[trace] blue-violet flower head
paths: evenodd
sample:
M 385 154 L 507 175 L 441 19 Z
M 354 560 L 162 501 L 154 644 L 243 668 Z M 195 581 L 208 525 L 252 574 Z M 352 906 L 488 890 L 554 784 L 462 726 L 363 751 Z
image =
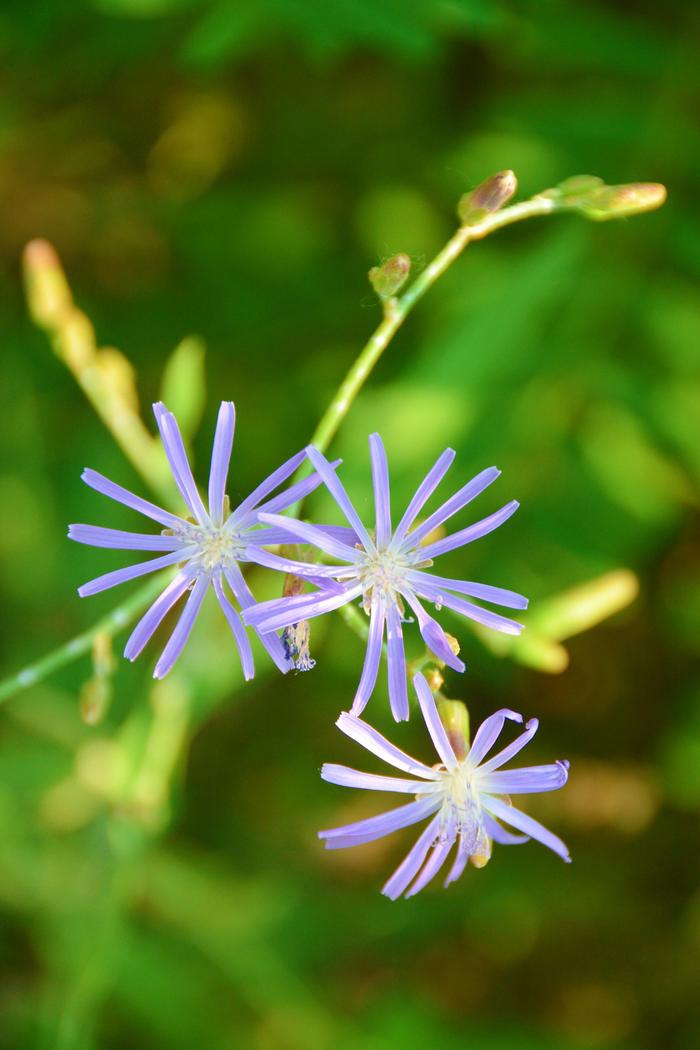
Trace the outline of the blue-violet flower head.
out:
M 357 788 L 414 795 L 413 801 L 382 814 L 319 833 L 329 850 L 361 845 L 383 837 L 395 831 L 429 818 L 426 828 L 381 891 L 392 899 L 414 896 L 442 869 L 453 846 L 457 844 L 456 856 L 443 885 L 447 886 L 459 878 L 470 860 L 474 867 L 483 867 L 490 858 L 492 843 L 516 844 L 535 839 L 569 862 L 570 858 L 566 845 L 543 825 L 511 804 L 510 795 L 556 790 L 567 782 L 569 762 L 506 770 L 501 768 L 533 738 L 539 723 L 534 719 L 526 723 L 522 734 L 491 758 L 486 757 L 498 738 L 507 720 L 523 723 L 523 716 L 507 708 L 497 711 L 482 723 L 465 755 L 459 758 L 439 717 L 435 701 L 425 678 L 419 674 L 413 680 L 425 722 L 440 761 L 432 767 L 405 754 L 360 718 L 344 712 L 337 721 L 338 728 L 369 751 L 409 777 L 374 775 L 331 763 L 323 765 L 321 775 L 327 782 Z

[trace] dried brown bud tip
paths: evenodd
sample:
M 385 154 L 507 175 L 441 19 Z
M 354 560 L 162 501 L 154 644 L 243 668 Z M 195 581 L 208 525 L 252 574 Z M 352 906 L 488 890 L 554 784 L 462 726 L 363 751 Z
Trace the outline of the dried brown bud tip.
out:
M 388 260 L 380 266 L 373 267 L 367 275 L 374 290 L 383 300 L 395 295 L 407 280 L 411 269 L 411 259 L 406 253 L 399 253 Z
M 517 189 L 517 180 L 513 171 L 507 169 L 492 176 L 483 182 L 472 191 L 461 198 L 458 204 L 458 217 L 463 225 L 476 225 L 490 214 L 499 210 L 515 193 Z

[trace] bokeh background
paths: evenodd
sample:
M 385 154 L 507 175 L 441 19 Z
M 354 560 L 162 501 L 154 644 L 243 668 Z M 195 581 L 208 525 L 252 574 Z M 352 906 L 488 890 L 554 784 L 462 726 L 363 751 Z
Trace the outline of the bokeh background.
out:
M 585 171 L 615 183 L 643 179 L 667 183 L 670 199 L 661 212 L 598 226 L 573 215 L 534 220 L 472 246 L 412 315 L 378 367 L 333 446 L 360 506 L 369 503 L 367 433 L 382 429 L 400 502 L 446 444 L 459 450 L 453 485 L 495 462 L 504 476 L 478 503 L 483 514 L 515 496 L 523 507 L 506 527 L 453 558 L 455 571 L 530 594 L 534 615 L 555 595 L 620 569 L 638 575 L 640 594 L 625 610 L 565 642 L 569 667 L 552 675 L 535 652 L 498 653 L 454 620 L 470 665 L 467 676 L 448 675 L 446 690 L 468 702 L 474 722 L 504 704 L 542 719 L 530 760 L 572 759 L 566 791 L 527 804 L 569 842 L 575 860 L 569 868 L 538 846 L 497 850 L 490 864 L 444 892 L 437 884 L 409 902 L 390 903 L 377 892 L 411 841 L 411 832 L 355 851 L 322 852 L 315 831 L 375 811 L 383 804 L 319 782 L 324 759 L 379 768 L 333 728 L 333 719 L 352 697 L 363 646 L 339 618 L 313 624 L 314 672 L 281 679 L 259 658 L 259 676 L 243 689 L 222 616 L 208 607 L 175 674 L 155 691 L 150 677 L 157 643 L 132 668 L 118 657 L 103 718 L 90 717 L 91 661 L 85 657 L 5 703 L 0 714 L 0 1047 L 63 1050 L 248 1050 L 471 1048 L 478 1050 L 690 1050 L 700 1045 L 700 838 L 700 549 L 697 542 L 700 463 L 700 234 L 692 215 L 699 158 L 696 8 L 688 3 L 454 0 L 31 0 L 0 12 L 0 262 L 2 282 L 2 664 L 7 674 L 85 629 L 123 598 L 117 591 L 81 602 L 76 585 L 125 561 L 125 555 L 70 545 L 63 536 L 70 520 L 137 528 L 137 518 L 80 485 L 85 464 L 141 492 L 148 491 L 27 313 L 20 277 L 20 252 L 31 237 L 49 238 L 63 259 L 77 301 L 93 321 L 100 345 L 120 348 L 135 367 L 145 420 L 163 385 L 186 417 L 203 478 L 219 399 L 233 398 L 239 413 L 230 494 L 238 497 L 306 441 L 332 392 L 380 316 L 365 271 L 395 251 L 408 252 L 419 270 L 451 233 L 458 196 L 495 170 L 515 168 L 523 196 Z M 418 719 L 394 731 L 397 742 L 425 758 L 430 752 Z M 383 685 L 368 710 L 379 729 L 391 730 Z M 308 512 L 333 521 L 333 506 L 319 494 Z M 273 596 L 280 581 L 253 575 L 258 595 Z

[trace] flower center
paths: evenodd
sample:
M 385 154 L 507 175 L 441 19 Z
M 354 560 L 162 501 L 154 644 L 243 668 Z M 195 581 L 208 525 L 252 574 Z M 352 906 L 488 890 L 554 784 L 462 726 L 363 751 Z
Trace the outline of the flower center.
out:
M 391 602 L 396 603 L 401 590 L 405 587 L 404 573 L 411 565 L 406 557 L 390 549 L 383 549 L 370 554 L 366 554 L 360 570 L 359 575 L 363 588 L 363 603 L 367 609 L 370 605 L 373 592 L 376 587 Z
M 479 852 L 484 836 L 483 824 L 479 794 L 473 783 L 472 773 L 463 762 L 454 772 L 447 771 L 443 772 L 443 802 L 441 828 L 441 837 L 453 839 L 459 833 L 466 841 L 466 846 L 470 855 Z
M 193 538 L 197 545 L 198 551 L 195 560 L 204 572 L 212 572 L 230 567 L 243 556 L 245 549 L 245 544 L 241 537 L 229 529 L 222 527 L 206 529 L 200 528 L 196 530 Z

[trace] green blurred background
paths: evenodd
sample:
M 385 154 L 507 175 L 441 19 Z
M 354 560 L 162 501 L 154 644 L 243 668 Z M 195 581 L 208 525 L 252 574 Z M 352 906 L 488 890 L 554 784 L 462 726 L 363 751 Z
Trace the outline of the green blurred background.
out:
M 176 673 L 154 691 L 149 674 L 164 636 L 132 667 L 117 659 L 110 706 L 97 726 L 80 718 L 91 663 L 85 658 L 3 706 L 0 733 L 0 1047 L 81 1050 L 472 1048 L 476 1050 L 641 1050 L 698 1047 L 700 752 L 698 478 L 700 474 L 700 234 L 692 213 L 699 157 L 696 5 L 483 0 L 30 0 L 0 12 L 0 262 L 3 288 L 2 663 L 8 673 L 91 625 L 126 592 L 79 601 L 76 585 L 126 561 L 123 555 L 73 546 L 63 538 L 70 520 L 135 529 L 137 518 L 80 485 L 86 464 L 139 491 L 147 491 L 26 312 L 18 265 L 24 243 L 40 235 L 54 243 L 101 344 L 119 347 L 136 367 L 145 419 L 175 345 L 192 332 L 206 342 L 206 406 L 193 449 L 203 479 L 219 399 L 235 399 L 239 416 L 230 491 L 235 500 L 306 441 L 331 394 L 380 315 L 365 272 L 381 258 L 405 250 L 420 269 L 451 233 L 458 196 L 494 171 L 513 167 L 527 196 L 580 171 L 619 181 L 666 182 L 670 201 L 659 213 L 599 226 L 572 215 L 535 220 L 472 246 L 408 320 L 360 397 L 332 449 L 360 506 L 369 504 L 367 433 L 381 429 L 400 502 L 446 444 L 459 450 L 452 486 L 494 462 L 505 475 L 478 504 L 484 514 L 514 496 L 523 502 L 517 517 L 487 540 L 453 556 L 456 573 L 523 591 L 533 603 L 614 569 L 634 571 L 641 594 L 625 611 L 567 642 L 569 668 L 554 676 L 493 652 L 454 619 L 470 671 L 447 679 L 447 692 L 468 701 L 474 722 L 504 704 L 543 721 L 529 760 L 572 759 L 568 788 L 526 806 L 568 840 L 575 860 L 569 868 L 540 847 L 497 848 L 491 863 L 444 892 L 438 884 L 409 902 L 390 903 L 377 892 L 411 841 L 411 832 L 354 851 L 322 852 L 315 831 L 374 811 L 383 803 L 319 782 L 324 759 L 380 768 L 335 730 L 332 721 L 352 697 L 363 646 L 339 618 L 313 624 L 314 672 L 281 679 L 258 657 L 259 676 L 243 689 L 223 619 L 210 601 Z M 431 752 L 417 719 L 393 731 L 397 742 L 425 758 Z M 391 730 L 383 685 L 367 710 L 375 725 Z M 320 495 L 308 505 L 315 517 L 339 521 Z M 274 596 L 278 579 L 251 577 L 259 596 Z

